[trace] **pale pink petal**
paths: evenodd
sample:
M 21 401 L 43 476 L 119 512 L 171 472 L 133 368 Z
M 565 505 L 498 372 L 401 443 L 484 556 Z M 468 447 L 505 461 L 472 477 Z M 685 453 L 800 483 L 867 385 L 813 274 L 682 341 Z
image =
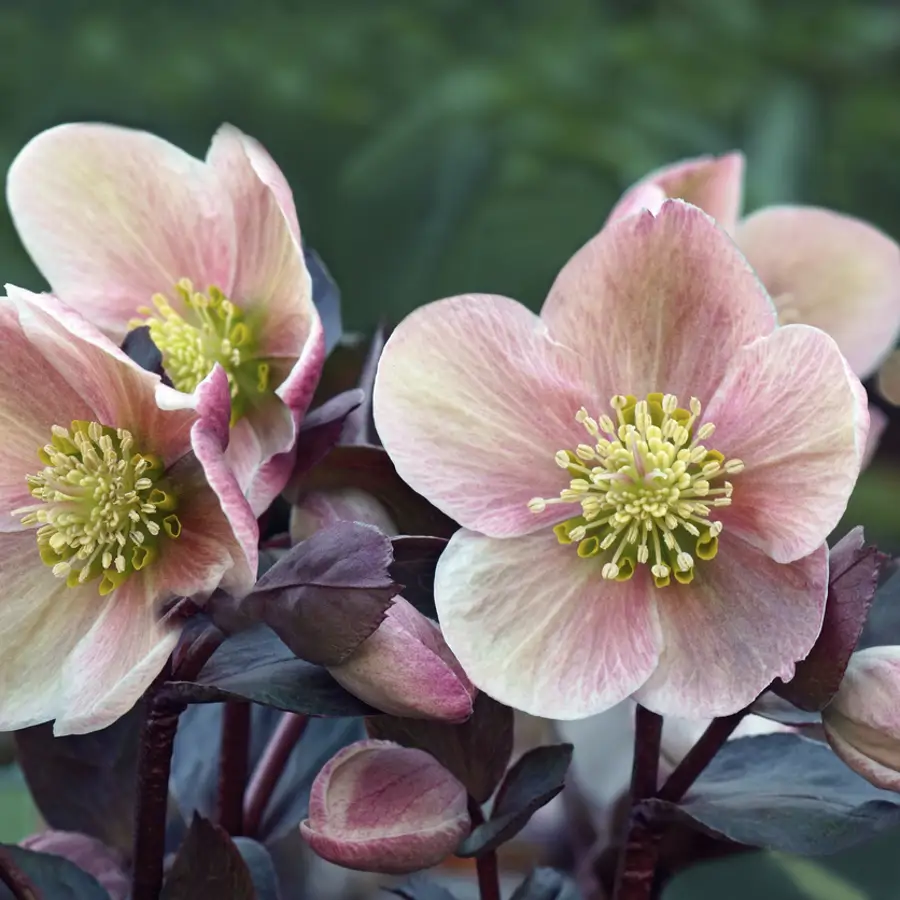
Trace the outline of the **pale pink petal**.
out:
M 239 143 L 260 180 L 271 189 L 287 221 L 294 238 L 299 245 L 301 238 L 299 224 L 292 191 L 288 182 L 280 168 L 262 144 L 254 138 L 243 133 L 230 124 L 223 124 L 214 136 L 207 157 L 207 162 L 217 169 L 223 161 L 227 167 L 227 160 L 233 151 L 230 145 Z
M 475 686 L 501 702 L 537 716 L 560 719 L 579 718 L 604 711 L 637 690 L 655 670 L 662 646 L 656 607 L 659 595 L 642 567 L 629 582 L 612 582 L 602 579 L 597 558 L 580 559 L 572 546 L 559 545 L 551 529 L 515 539 L 491 539 L 464 529 L 455 534 L 439 560 L 435 580 L 435 600 L 444 638 Z
M 821 629 L 827 591 L 828 573 L 827 550 L 825 543 L 812 554 L 791 564 L 779 564 L 726 531 L 720 537 L 718 554 L 713 561 L 700 562 L 691 585 L 673 584 L 657 591 L 656 602 L 662 630 L 663 649 L 658 668 L 635 696 L 639 703 L 660 714 L 694 718 L 728 715 L 751 703 L 776 676 L 788 681 L 794 672 L 794 663 L 806 657 Z
M 665 191 L 658 185 L 642 181 L 629 190 L 620 200 L 608 218 L 608 222 L 631 215 L 644 210 L 657 214 L 665 201 L 668 197 Z
M 656 216 L 646 211 L 610 223 L 566 264 L 552 287 L 540 315 L 554 339 L 579 352 L 592 370 L 597 390 L 594 401 L 605 405 L 614 394 L 631 394 L 640 398 L 651 392 L 675 393 L 685 406 L 691 395 L 705 401 L 715 392 L 735 352 L 747 342 L 771 332 L 775 326 L 774 307 L 755 275 L 726 234 L 702 211 L 679 201 L 667 201 Z
M 800 322 L 822 328 L 836 340 L 852 369 L 863 379 L 872 374 L 894 346 L 900 331 L 900 249 L 894 241 L 872 226 L 854 218 L 816 207 L 768 207 L 746 218 L 739 226 L 736 240 L 772 296 L 783 323 Z
M 702 209 L 718 221 L 726 231 L 733 232 L 742 206 L 745 159 L 741 153 L 733 152 L 719 157 L 707 156 L 690 159 L 666 166 L 651 173 L 626 192 L 613 211 L 610 220 L 632 213 L 637 202 L 645 204 L 649 196 L 648 189 L 654 188 L 662 192 L 664 197 L 684 200 Z M 637 198 L 641 192 L 645 195 L 641 202 Z
M 312 286 L 298 238 L 294 234 L 274 192 L 257 171 L 248 153 L 249 145 L 244 135 L 230 126 L 224 126 L 215 135 L 208 154 L 208 162 L 220 177 L 233 202 L 236 232 L 237 260 L 230 296 L 255 322 L 258 329 L 259 356 L 298 358 L 311 333 L 313 322 L 318 316 L 312 301 Z
M 34 529 L 14 534 L 0 534 L 0 580 L 4 587 L 3 601 L 0 605 L 0 643 L 4 649 L 0 657 L 0 731 L 10 731 L 48 721 L 59 715 L 63 707 L 63 667 L 67 657 L 81 638 L 89 631 L 105 602 L 98 594 L 96 583 L 70 589 L 63 579 L 56 578 L 39 557 Z
M 158 453 L 168 465 L 190 451 L 190 430 L 197 415 L 190 404 L 173 412 L 158 406 L 156 395 L 161 383 L 158 376 L 143 369 L 127 357 L 112 343 L 77 313 L 50 295 L 38 295 L 7 285 L 8 294 L 18 314 L 24 333 L 33 346 L 32 353 L 40 353 L 79 397 L 82 411 L 87 406 L 91 412 L 80 416 L 107 425 L 131 430 L 142 453 Z M 76 415 L 69 413 L 56 423 L 68 427 Z M 50 438 L 48 433 L 40 447 Z
M 569 479 L 553 460 L 556 452 L 584 441 L 585 430 L 574 421 L 578 408 L 596 399 L 580 373 L 578 357 L 550 340 L 541 321 L 525 307 L 508 298 L 486 295 L 468 295 L 435 302 L 415 311 L 400 324 L 389 339 L 380 360 L 374 390 L 373 407 L 377 430 L 402 479 L 463 526 L 494 536 L 523 534 L 567 517 L 567 510 L 555 505 L 539 516 L 531 513 L 526 505 L 534 496 L 556 497 Z
M 746 469 L 732 477 L 734 488 L 731 506 L 717 511 L 727 531 L 739 535 L 780 562 L 788 562 L 809 554 L 823 542 L 843 514 L 860 469 L 869 423 L 864 391 L 829 335 L 805 324 L 779 328 L 775 333 L 736 352 L 731 370 L 702 416 L 717 427 L 708 444 L 730 459 L 742 459 Z
M 146 571 L 132 576 L 106 599 L 105 608 L 89 631 L 79 642 L 64 663 L 60 708 L 54 727 L 54 735 L 86 733 L 106 727 L 130 710 L 159 673 L 178 641 L 180 626 L 160 623 L 157 604 L 160 599 L 158 566 L 150 566 Z
M 0 532 L 19 530 L 21 517 L 11 515 L 12 511 L 34 502 L 26 483 L 26 475 L 38 472 L 43 466 L 36 453 L 49 441 L 53 424 L 67 425 L 74 419 L 92 418 L 92 411 L 82 398 L 35 348 L 23 332 L 13 303 L 6 298 L 0 298 L 0 397 L 0 423 L 2 462 L 0 466 Z
M 900 742 L 895 738 L 880 736 L 873 732 L 866 734 L 863 743 L 867 747 L 868 753 L 863 753 L 852 743 L 845 738 L 844 734 L 853 734 L 854 740 L 859 741 L 864 729 L 837 713 L 823 715 L 823 724 L 825 735 L 834 752 L 852 769 L 873 784 L 883 789 L 900 792 Z M 880 750 L 881 760 L 867 754 L 873 752 L 873 739 Z
M 8 174 L 7 195 L 11 214 L 25 247 L 60 298 L 76 305 L 96 324 L 119 340 L 139 307 L 147 304 L 154 292 L 170 292 L 180 278 L 189 278 L 203 290 L 215 283 L 227 294 L 232 286 L 235 238 L 231 201 L 213 169 L 155 135 L 107 125 L 68 123 L 43 132 L 29 142 L 14 160 Z

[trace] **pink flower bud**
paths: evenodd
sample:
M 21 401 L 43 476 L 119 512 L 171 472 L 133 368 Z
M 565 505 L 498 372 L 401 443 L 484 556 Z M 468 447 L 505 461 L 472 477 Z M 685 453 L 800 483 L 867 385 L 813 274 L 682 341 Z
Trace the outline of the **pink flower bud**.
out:
M 76 832 L 49 830 L 28 837 L 21 842 L 20 846 L 28 850 L 63 857 L 96 879 L 109 895 L 111 900 L 126 900 L 130 891 L 130 880 L 124 870 L 124 862 L 119 853 L 95 838 Z
M 833 749 L 845 763 L 877 787 L 900 792 L 900 646 L 883 646 L 868 649 L 853 654 L 835 698 L 822 714 L 825 733 Z
M 364 740 L 344 748 L 323 767 L 313 783 L 309 805 L 309 818 L 300 824 L 301 834 L 316 853 L 328 861 L 350 868 L 389 874 L 407 873 L 436 865 L 453 852 L 470 828 L 465 787 L 427 752 L 379 740 Z
M 367 492 L 352 488 L 317 491 L 308 493 L 301 497 L 291 510 L 290 531 L 294 543 L 307 539 L 316 532 L 340 521 L 354 521 L 373 525 L 391 537 L 398 533 L 397 527 L 381 502 Z
M 438 627 L 403 598 L 397 596 L 379 627 L 347 661 L 330 669 L 335 679 L 349 691 L 379 710 L 394 715 L 412 718 L 438 719 L 450 722 L 463 722 L 471 715 L 475 689 L 445 642 Z

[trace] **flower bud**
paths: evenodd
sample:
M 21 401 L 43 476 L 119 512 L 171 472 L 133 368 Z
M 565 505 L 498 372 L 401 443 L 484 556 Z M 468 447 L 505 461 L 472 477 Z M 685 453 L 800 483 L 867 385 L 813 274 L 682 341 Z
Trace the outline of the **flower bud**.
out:
M 107 892 L 111 900 L 126 900 L 130 891 L 130 880 L 124 869 L 124 861 L 119 853 L 99 840 L 81 833 L 53 830 L 48 830 L 28 837 L 19 844 L 22 848 L 33 851 L 62 857 L 95 878 Z
M 900 646 L 881 646 L 853 653 L 836 697 L 822 712 L 825 734 L 835 753 L 849 766 L 877 787 L 900 792 Z
M 318 855 L 331 862 L 350 868 L 389 874 L 403 874 L 436 865 L 453 852 L 470 828 L 465 787 L 430 755 L 422 750 L 406 748 L 388 741 L 364 740 L 344 748 L 325 765 L 314 780 L 309 803 L 309 816 L 300 826 L 303 837 Z
M 450 722 L 463 722 L 471 715 L 475 690 L 445 642 L 438 627 L 403 598 L 397 596 L 377 630 L 343 663 L 330 669 L 331 674 L 341 685 L 361 699 L 385 713 L 411 718 L 437 719 Z
M 398 533 L 397 527 L 381 502 L 367 492 L 352 488 L 324 491 L 310 492 L 301 497 L 291 510 L 290 533 L 292 541 L 296 543 L 306 539 L 316 532 L 340 521 L 354 521 L 373 525 L 391 537 Z

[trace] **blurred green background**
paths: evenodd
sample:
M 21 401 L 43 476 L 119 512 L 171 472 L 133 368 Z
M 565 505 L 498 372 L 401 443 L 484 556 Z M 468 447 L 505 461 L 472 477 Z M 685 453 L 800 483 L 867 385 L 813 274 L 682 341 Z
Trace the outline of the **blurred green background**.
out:
M 229 120 L 265 143 L 292 182 L 306 239 L 319 250 L 342 288 L 347 327 L 364 330 L 440 296 L 474 290 L 503 293 L 537 305 L 566 258 L 599 228 L 622 189 L 653 167 L 692 154 L 742 148 L 748 156 L 747 208 L 792 201 L 824 205 L 865 218 L 900 237 L 900 7 L 892 0 L 316 0 L 123 3 L 119 0 L 35 0 L 0 5 L 0 163 L 4 168 L 30 136 L 55 123 L 88 118 L 147 128 L 201 156 L 219 123 Z M 900 552 L 900 421 L 895 416 L 876 464 L 863 478 L 846 523 L 863 522 L 884 548 Z M 4 281 L 41 287 L 5 213 L 0 218 L 0 270 Z

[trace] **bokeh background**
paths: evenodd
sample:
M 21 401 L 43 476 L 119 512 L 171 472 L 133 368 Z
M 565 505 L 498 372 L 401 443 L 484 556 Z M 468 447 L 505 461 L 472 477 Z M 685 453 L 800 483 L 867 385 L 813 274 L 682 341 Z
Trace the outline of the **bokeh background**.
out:
M 900 238 L 900 5 L 890 0 L 327 0 L 163 2 L 34 0 L 0 5 L 0 166 L 6 167 L 20 147 L 39 130 L 66 120 L 101 120 L 150 129 L 201 157 L 216 126 L 228 120 L 263 141 L 293 184 L 305 237 L 320 252 L 342 289 L 347 327 L 365 331 L 383 317 L 396 320 L 421 303 L 463 291 L 494 291 L 538 305 L 558 268 L 602 223 L 622 189 L 653 167 L 685 156 L 741 148 L 748 157 L 747 209 L 775 202 L 809 202 L 861 216 Z M 895 415 L 877 460 L 861 481 L 846 521 L 863 523 L 885 549 L 900 551 L 900 422 Z M 863 892 L 856 869 L 884 868 L 859 864 L 851 875 L 803 886 L 803 872 L 764 883 L 768 897 L 841 899 L 895 895 Z M 0 271 L 3 281 L 42 287 L 4 212 L 0 217 Z M 0 791 L 0 838 L 23 827 Z

